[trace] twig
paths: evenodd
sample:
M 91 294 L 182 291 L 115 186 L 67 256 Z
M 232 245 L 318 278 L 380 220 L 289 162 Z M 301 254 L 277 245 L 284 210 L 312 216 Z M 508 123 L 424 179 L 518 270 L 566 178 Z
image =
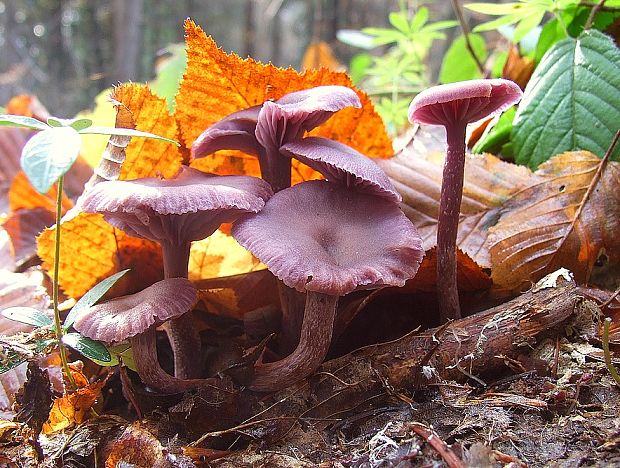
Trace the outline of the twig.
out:
M 465 20 L 462 9 L 458 1 L 459 0 L 452 0 L 453 9 L 457 17 L 461 27 L 466 44 L 467 49 L 474 60 L 481 74 L 484 76 L 486 75 L 486 71 L 484 66 L 479 59 L 476 54 L 471 43 L 469 36 L 470 32 Z
M 611 6 L 600 5 L 599 10 L 599 11 L 606 12 L 619 12 L 620 8 Z M 578 4 L 578 6 L 583 7 L 596 7 L 597 5 L 596 3 L 583 1 Z
M 618 287 L 611 295 L 608 299 L 599 306 L 601 310 L 602 311 L 611 304 L 614 300 L 620 293 L 620 287 Z
M 298 418 L 296 417 L 278 416 L 250 422 L 242 424 L 223 430 L 210 432 L 203 434 L 200 438 L 193 442 L 188 445 L 190 447 L 194 447 L 205 441 L 208 438 L 213 437 L 217 437 L 231 433 L 240 431 L 243 429 L 249 428 L 267 422 L 273 421 L 288 420 L 288 419 L 297 420 Z
M 447 445 L 436 433 L 429 428 L 419 423 L 411 423 L 409 426 L 414 432 L 422 437 L 435 449 L 450 468 L 465 468 L 465 464 L 463 462 Z
M 609 327 L 611 322 L 611 318 L 606 318 L 603 323 L 603 332 L 602 343 L 604 354 L 605 362 L 608 369 L 611 375 L 618 385 L 620 385 L 620 376 L 618 372 L 612 362 L 609 346 Z
M 601 0 L 593 6 L 591 10 L 587 20 L 584 26 L 584 31 L 590 29 L 593 23 L 595 16 L 604 5 L 606 1 L 607 0 Z

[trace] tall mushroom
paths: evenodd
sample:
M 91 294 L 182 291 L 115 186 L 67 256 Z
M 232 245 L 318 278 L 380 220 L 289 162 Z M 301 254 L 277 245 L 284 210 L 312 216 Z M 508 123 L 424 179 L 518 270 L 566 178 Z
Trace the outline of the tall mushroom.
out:
M 156 241 L 161 245 L 164 263 L 164 277 L 169 278 L 179 277 L 187 279 L 190 243 L 210 236 L 222 223 L 235 221 L 241 214 L 258 212 L 272 193 L 270 186 L 261 179 L 245 176 L 217 176 L 184 167 L 174 179 L 145 178 L 127 181 L 108 181 L 99 183 L 85 193 L 81 201 L 83 211 L 102 213 L 109 223 L 133 236 Z M 199 371 L 196 361 L 196 354 L 200 347 L 200 337 L 186 316 L 171 320 L 165 327 L 174 352 L 175 376 L 182 379 L 196 377 Z
M 437 238 L 437 277 L 439 309 L 442 321 L 461 317 L 457 285 L 456 243 L 463 186 L 465 155 L 465 137 L 467 124 L 501 112 L 521 100 L 522 92 L 518 85 L 512 81 L 501 79 L 481 79 L 454 83 L 432 87 L 418 94 L 413 100 L 409 109 L 409 121 L 445 126 L 447 135 L 447 153 L 444 167 L 439 210 Z
M 208 128 L 193 142 L 192 151 L 192 158 L 200 158 L 222 149 L 235 149 L 256 156 L 259 161 L 262 178 L 269 182 L 275 193 L 291 185 L 291 157 L 284 157 L 281 151 L 282 145 L 300 140 L 305 133 L 327 121 L 334 113 L 347 107 L 361 107 L 361 102 L 356 92 L 346 86 L 331 86 L 320 86 L 290 93 L 275 101 L 267 101 L 260 105 L 238 111 L 220 120 Z M 282 348 L 287 351 L 292 342 L 297 340 L 299 325 L 294 319 L 299 316 L 299 309 L 303 308 L 303 297 L 278 281 L 278 286 L 282 311 Z
M 180 393 L 206 384 L 209 380 L 184 380 L 171 376 L 161 368 L 157 359 L 155 335 L 155 328 L 166 321 L 182 316 L 193 306 L 197 299 L 197 292 L 192 283 L 184 278 L 168 278 L 156 283 L 137 293 L 117 298 L 92 306 L 76 319 L 73 327 L 86 337 L 109 343 L 118 343 L 129 339 L 132 346 L 133 357 L 138 373 L 145 384 L 159 391 L 167 393 Z
M 261 212 L 241 218 L 233 227 L 232 233 L 238 242 L 260 259 L 284 284 L 307 294 L 299 343 L 291 354 L 277 362 L 257 364 L 252 389 L 259 391 L 271 391 L 285 387 L 309 375 L 321 364 L 330 346 L 335 313 L 339 297 L 359 289 L 370 289 L 390 285 L 401 286 L 416 274 L 423 255 L 420 237 L 415 228 L 394 203 L 372 194 L 363 193 L 326 181 L 308 181 L 278 192 L 267 203 Z
M 361 103 L 355 91 L 343 86 L 320 86 L 290 93 L 275 101 L 267 101 L 260 106 L 256 106 L 233 113 L 206 129 L 195 141 L 192 146 L 192 158 L 200 158 L 221 149 L 237 149 L 258 157 L 263 179 L 270 183 L 275 193 L 291 185 L 291 162 L 289 158 L 283 158 L 280 154 L 280 147 L 286 143 L 300 139 L 304 134 L 326 121 L 336 112 L 346 107 L 361 107 Z

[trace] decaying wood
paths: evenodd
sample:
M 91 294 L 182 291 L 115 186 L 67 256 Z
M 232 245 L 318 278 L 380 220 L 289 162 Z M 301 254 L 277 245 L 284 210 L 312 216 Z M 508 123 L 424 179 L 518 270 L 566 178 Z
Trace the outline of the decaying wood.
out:
M 405 402 L 414 391 L 450 381 L 484 384 L 484 377 L 506 370 L 505 360 L 525 354 L 545 337 L 565 336 L 568 325 L 579 331 L 579 324 L 596 323 L 597 306 L 579 295 L 574 284 L 559 278 L 558 285 L 545 287 L 540 283 L 523 295 L 504 304 L 438 328 L 419 333 L 413 332 L 395 341 L 366 347 L 345 356 L 326 362 L 315 375 L 300 383 L 273 395 L 257 395 L 246 390 L 236 395 L 236 401 L 250 403 L 236 415 L 241 424 L 231 424 L 227 429 L 218 424 L 217 432 L 205 434 L 194 443 L 198 445 L 208 438 L 247 431 L 252 428 L 268 426 L 276 438 L 282 436 L 300 421 L 310 422 L 317 427 L 340 424 L 351 413 L 359 414 L 379 407 L 395 397 Z M 279 431 L 275 426 L 278 420 L 282 426 Z

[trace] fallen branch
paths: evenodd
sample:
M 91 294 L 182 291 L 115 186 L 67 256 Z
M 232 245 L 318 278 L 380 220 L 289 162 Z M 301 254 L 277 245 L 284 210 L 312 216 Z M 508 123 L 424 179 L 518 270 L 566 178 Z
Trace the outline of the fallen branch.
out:
M 567 324 L 579 329 L 579 323 L 592 325 L 593 319 L 598 313 L 596 305 L 580 296 L 574 283 L 559 278 L 559 284 L 551 286 L 541 281 L 532 290 L 509 302 L 444 326 L 419 333 L 411 333 L 395 341 L 370 346 L 325 363 L 312 377 L 282 391 L 269 395 L 261 395 L 245 390 L 236 395 L 236 400 L 248 403 L 239 406 L 236 421 L 254 425 L 259 419 L 265 421 L 272 442 L 285 436 L 293 426 L 302 421 L 313 424 L 316 429 L 324 428 L 342 421 L 352 412 L 358 413 L 385 404 L 388 399 L 395 397 L 407 402 L 407 395 L 435 383 L 450 381 L 462 382 L 483 382 L 485 376 L 507 370 L 505 359 L 515 359 L 546 337 L 564 336 Z M 214 427 L 209 432 L 223 429 Z

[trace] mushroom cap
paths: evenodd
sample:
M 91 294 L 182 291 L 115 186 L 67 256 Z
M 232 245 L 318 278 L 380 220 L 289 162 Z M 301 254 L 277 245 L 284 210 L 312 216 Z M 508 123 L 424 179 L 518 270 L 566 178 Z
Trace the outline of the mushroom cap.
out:
M 394 203 L 378 197 L 358 192 L 327 181 L 307 181 L 276 193 L 258 214 L 245 216 L 234 225 L 232 233 L 237 241 L 267 265 L 269 270 L 287 285 L 301 292 L 311 291 L 340 296 L 358 289 L 370 289 L 388 285 L 401 286 L 416 274 L 423 255 L 420 236 L 414 226 Z
M 249 154 L 258 155 L 260 146 L 256 139 L 255 132 L 259 112 L 262 106 L 258 105 L 235 112 L 231 114 L 212 125 L 199 135 L 192 145 L 191 150 L 192 158 L 200 158 L 222 149 L 230 149 L 239 150 Z
M 126 181 L 108 181 L 97 184 L 84 194 L 80 204 L 85 212 L 101 212 L 109 223 L 131 235 L 161 242 L 183 243 L 204 238 L 213 233 L 222 223 L 235 221 L 241 214 L 260 211 L 273 192 L 269 184 L 258 178 L 246 176 L 221 176 L 203 173 L 185 166 L 174 179 L 145 178 Z
M 501 112 L 519 101 L 523 95 L 519 86 L 512 81 L 503 79 L 481 79 L 453 83 L 435 86 L 423 91 L 414 98 L 409 108 L 409 121 L 435 125 L 467 124 Z
M 139 292 L 131 295 L 116 298 L 93 306 L 77 318 L 73 327 L 82 334 L 90 338 L 108 343 L 119 342 L 142 333 L 152 326 L 180 316 L 187 312 L 197 302 L 197 291 L 191 282 L 184 278 L 169 278 L 158 282 Z
M 298 160 L 324 175 L 329 181 L 343 184 L 348 187 L 354 187 L 361 191 L 376 195 L 398 204 L 403 200 L 385 173 L 374 161 L 346 145 L 332 140 L 320 137 L 307 137 L 300 140 L 285 144 L 280 150 L 282 154 Z
M 330 86 L 320 86 L 290 93 L 275 101 L 265 101 L 259 113 L 256 128 L 256 139 L 264 148 L 279 148 L 282 144 L 302 137 L 304 133 L 327 121 L 336 112 L 347 107 L 361 108 L 361 102 L 356 92 L 347 87 L 334 85 Z

